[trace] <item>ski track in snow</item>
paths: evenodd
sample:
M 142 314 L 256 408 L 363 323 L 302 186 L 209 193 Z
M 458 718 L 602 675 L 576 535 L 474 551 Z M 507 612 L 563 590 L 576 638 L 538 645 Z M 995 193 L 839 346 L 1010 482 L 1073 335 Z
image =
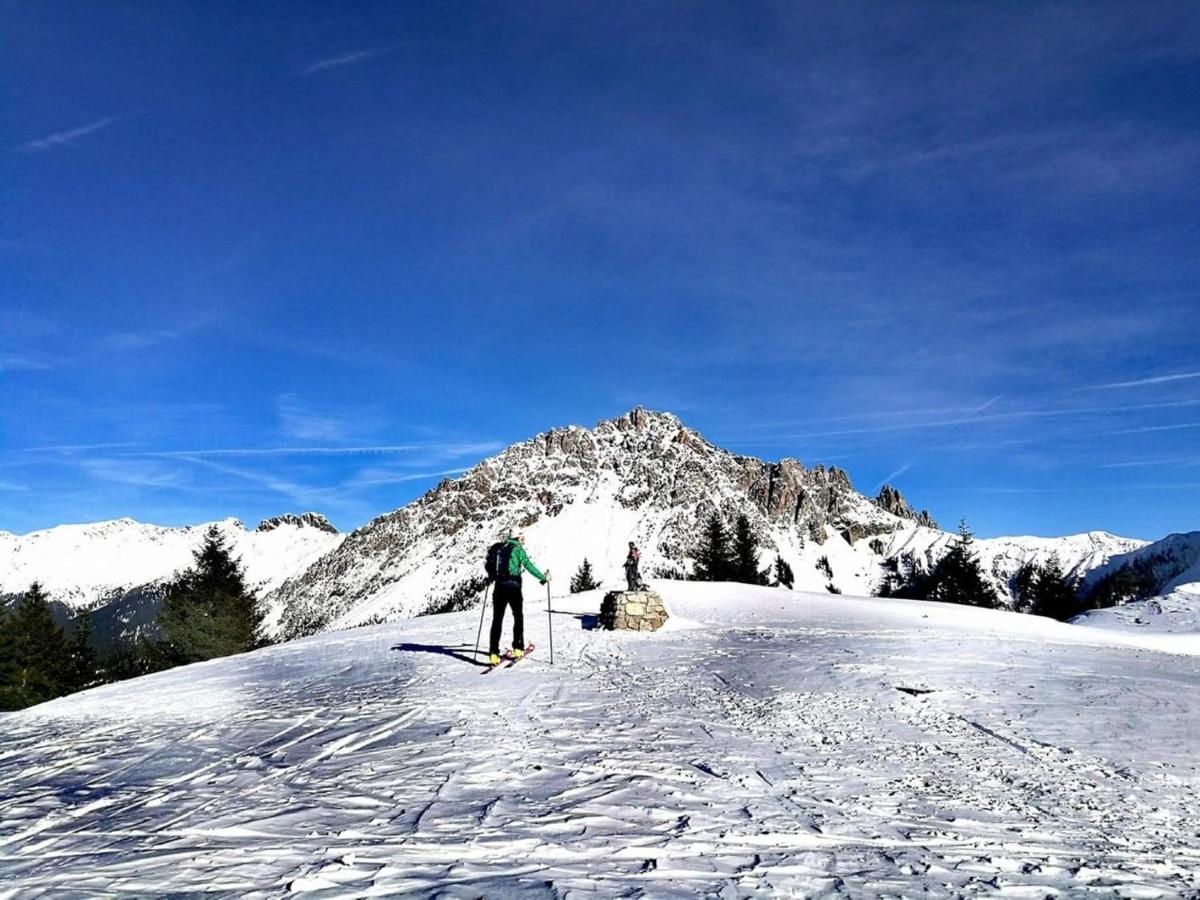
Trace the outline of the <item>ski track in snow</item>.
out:
M 1125 645 L 1105 633 L 1004 614 L 926 604 L 797 594 L 773 589 L 661 583 L 673 620 L 655 636 L 583 630 L 600 594 L 555 599 L 555 667 L 550 667 L 543 594 L 527 585 L 527 631 L 539 649 L 526 663 L 482 678 L 468 661 L 479 620 L 476 611 L 331 634 L 88 692 L 0 719 L 0 897 L 123 896 L 206 891 L 254 898 L 309 891 L 314 896 L 835 896 L 1200 896 L 1200 656 Z

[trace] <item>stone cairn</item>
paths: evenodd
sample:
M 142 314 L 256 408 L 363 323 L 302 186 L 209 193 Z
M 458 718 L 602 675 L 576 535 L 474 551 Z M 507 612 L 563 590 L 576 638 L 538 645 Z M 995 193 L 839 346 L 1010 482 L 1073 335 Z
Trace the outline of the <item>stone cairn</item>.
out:
M 621 629 L 644 631 L 654 631 L 661 627 L 668 618 L 668 614 L 659 595 L 649 590 L 638 591 L 613 591 L 606 594 L 602 602 L 599 618 L 600 627 L 608 630 Z

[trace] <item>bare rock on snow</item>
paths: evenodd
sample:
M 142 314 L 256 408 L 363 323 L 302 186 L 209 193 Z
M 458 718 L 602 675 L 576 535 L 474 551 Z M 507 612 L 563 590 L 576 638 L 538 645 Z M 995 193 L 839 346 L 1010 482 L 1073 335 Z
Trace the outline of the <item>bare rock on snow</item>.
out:
M 657 631 L 669 617 L 661 598 L 657 593 L 650 591 L 613 591 L 606 594 L 602 602 L 599 620 L 602 627 L 607 630 L 619 629 L 645 631 Z

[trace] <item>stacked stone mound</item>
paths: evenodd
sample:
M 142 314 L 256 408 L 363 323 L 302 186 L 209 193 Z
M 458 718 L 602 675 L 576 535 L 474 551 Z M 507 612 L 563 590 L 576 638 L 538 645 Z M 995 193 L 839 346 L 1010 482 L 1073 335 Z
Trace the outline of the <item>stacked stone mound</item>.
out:
M 657 593 L 645 591 L 615 591 L 607 593 L 602 602 L 599 620 L 601 627 L 608 630 L 621 629 L 645 631 L 654 631 L 661 627 L 669 617 L 661 598 Z

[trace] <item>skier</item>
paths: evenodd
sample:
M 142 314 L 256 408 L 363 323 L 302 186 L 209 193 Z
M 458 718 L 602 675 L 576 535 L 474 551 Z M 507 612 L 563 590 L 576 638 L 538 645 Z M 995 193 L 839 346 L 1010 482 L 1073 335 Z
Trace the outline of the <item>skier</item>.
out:
M 497 546 L 493 594 L 493 618 L 490 632 L 489 663 L 494 666 L 500 663 L 499 646 L 506 606 L 511 606 L 513 615 L 513 634 L 512 655 L 515 660 L 524 656 L 525 645 L 523 631 L 523 601 L 521 581 L 522 567 L 528 571 L 544 585 L 551 579 L 549 570 L 543 574 L 530 560 L 523 546 L 525 534 L 513 533 L 508 539 Z
M 631 592 L 642 589 L 644 586 L 640 578 L 639 568 L 640 556 L 640 552 L 632 540 L 629 544 L 629 549 L 627 557 L 624 563 L 624 567 L 627 581 L 627 590 Z

